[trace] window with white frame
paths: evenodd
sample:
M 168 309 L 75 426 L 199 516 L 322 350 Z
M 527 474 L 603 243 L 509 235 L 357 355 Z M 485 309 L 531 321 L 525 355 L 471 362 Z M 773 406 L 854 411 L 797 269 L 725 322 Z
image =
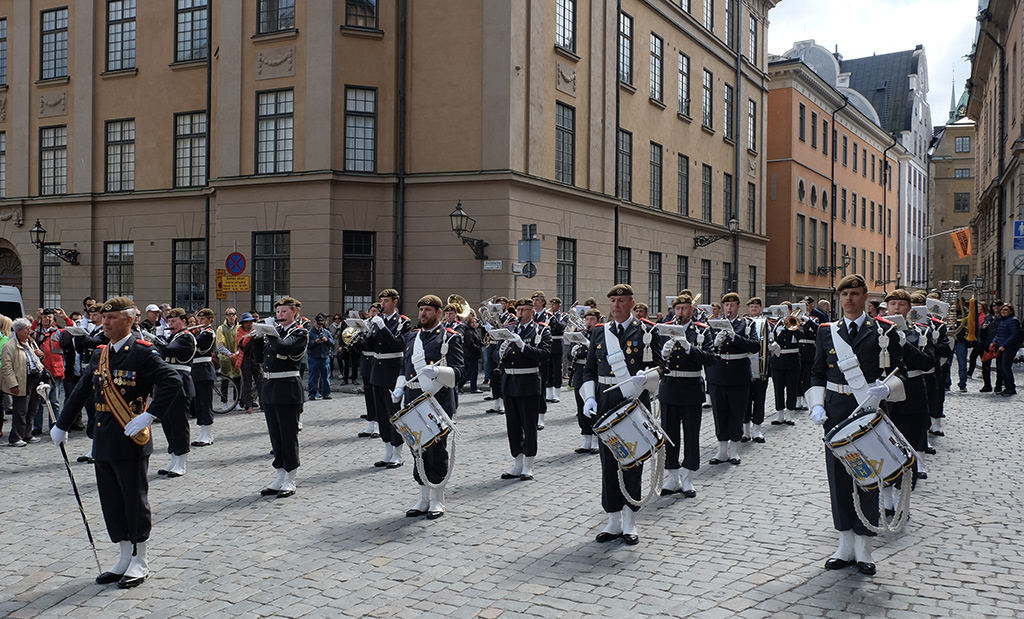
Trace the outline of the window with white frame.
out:
M 650 142 L 650 207 L 662 209 L 663 181 L 663 146 L 654 142 Z
M 258 0 L 258 33 L 263 34 L 295 29 L 295 0 Z
M 135 119 L 130 119 L 106 121 L 105 162 L 106 166 L 105 183 L 105 191 L 110 192 L 129 191 L 134 189 L 135 159 Z
M 293 170 L 294 93 L 292 89 L 258 92 L 257 121 L 257 174 L 287 173 Z
M 136 67 L 136 0 L 107 0 L 107 54 L 106 71 L 112 71 L 130 69 Z
M 631 202 L 632 198 L 631 187 L 632 151 L 632 134 L 628 131 L 620 129 L 618 133 L 617 148 L 616 156 L 617 162 L 617 198 Z
M 209 37 L 208 33 L 209 21 L 208 0 L 177 0 L 175 17 L 176 23 L 175 62 L 184 62 L 205 60 L 208 52 L 207 46 Z
M 632 84 L 633 31 L 633 18 L 629 15 L 625 13 L 620 13 L 619 17 L 618 52 L 618 67 L 619 81 L 628 85 Z
M 688 117 L 690 116 L 690 58 L 686 55 L 680 52 L 678 64 L 678 113 Z
M 40 128 L 40 195 L 46 196 L 67 194 L 67 125 Z
M 688 177 L 689 161 L 689 157 L 685 155 L 679 154 L 678 157 L 677 180 L 677 195 L 678 212 L 682 215 L 689 216 L 689 181 Z
M 555 180 L 567 184 L 574 184 L 574 166 L 575 132 L 574 128 L 575 122 L 575 109 L 558 101 L 556 105 L 555 160 Z
M 123 296 L 133 299 L 134 295 L 134 241 L 109 241 L 104 243 L 104 294 L 106 299 L 118 296 Z
M 708 128 L 713 128 L 713 75 L 711 71 L 704 69 L 702 83 L 702 125 Z
M 728 84 L 724 84 L 724 137 L 731 140 L 735 140 L 734 125 L 734 87 Z
M 175 114 L 175 168 L 174 173 L 175 187 L 200 187 L 206 184 L 206 170 L 207 130 L 206 115 L 205 111 Z
M 41 49 L 40 78 L 44 80 L 68 76 L 68 11 L 66 7 L 42 12 L 41 17 L 41 28 L 42 32 Z
M 575 53 L 576 49 L 576 39 L 575 35 L 576 25 L 576 0 L 556 0 L 556 45 L 568 51 Z
M 662 305 L 662 254 L 659 252 L 649 252 L 649 297 L 648 301 L 649 311 L 652 316 L 661 311 Z
M 664 41 L 657 35 L 651 32 L 650 43 L 650 98 L 659 102 L 663 101 L 664 95 L 663 91 L 664 71 Z
M 374 172 L 376 168 L 376 100 L 377 90 L 370 88 L 346 87 L 345 138 L 345 171 L 350 172 Z

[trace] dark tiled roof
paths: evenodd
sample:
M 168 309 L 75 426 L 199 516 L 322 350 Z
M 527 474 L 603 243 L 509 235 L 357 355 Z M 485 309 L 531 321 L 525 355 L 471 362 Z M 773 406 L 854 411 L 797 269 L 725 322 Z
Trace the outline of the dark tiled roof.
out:
M 918 63 L 923 49 L 919 46 L 915 49 L 854 59 L 845 59 L 841 61 L 841 71 L 850 73 L 850 87 L 858 91 L 869 100 L 877 112 L 883 129 L 890 133 L 911 130 L 914 97 L 909 88 L 909 75 L 918 74 Z

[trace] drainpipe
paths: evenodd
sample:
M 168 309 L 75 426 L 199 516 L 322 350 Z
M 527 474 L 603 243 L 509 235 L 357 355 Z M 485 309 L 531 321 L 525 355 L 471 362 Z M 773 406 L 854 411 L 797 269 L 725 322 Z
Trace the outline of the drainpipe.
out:
M 837 217 L 837 186 L 835 180 L 835 165 L 838 158 L 838 132 L 836 122 L 836 114 L 849 105 L 849 99 L 843 95 L 843 105 L 835 109 L 831 114 L 831 126 L 832 134 L 830 138 L 832 142 L 831 177 L 831 193 L 832 203 L 831 216 L 829 256 L 831 257 L 835 254 L 831 251 L 835 244 L 835 232 Z M 834 312 L 836 307 L 835 278 L 836 271 L 833 257 L 833 264 L 830 264 L 830 286 L 831 290 L 830 299 L 831 306 Z M 835 255 L 840 259 L 845 263 L 845 258 Z
M 735 47 L 735 94 L 733 104 L 733 129 L 735 137 L 734 149 L 735 153 L 733 183 L 733 201 L 731 217 L 739 221 L 738 215 L 740 195 L 738 190 L 740 182 L 741 166 L 741 154 L 739 130 L 740 107 L 739 103 L 742 99 L 741 89 L 742 71 L 742 62 L 740 50 L 740 39 L 741 5 L 740 0 L 729 0 L 734 6 L 733 40 Z M 733 276 L 732 287 L 733 291 L 738 293 L 739 261 L 739 249 L 740 233 L 737 225 L 737 230 L 733 235 Z
M 209 282 L 209 276 L 211 272 L 211 237 L 210 233 L 211 207 L 210 175 L 211 171 L 211 149 L 212 99 L 211 95 L 212 85 L 212 48 L 213 22 L 212 1 L 207 4 L 207 22 L 208 34 L 206 58 L 206 122 L 204 175 L 205 179 L 204 190 L 204 238 L 206 294 L 204 306 L 210 307 Z
M 621 131 L 620 118 L 620 93 L 617 57 L 616 58 L 615 78 L 614 82 L 615 92 L 615 122 L 616 130 L 613 140 L 613 147 L 615 148 L 616 160 L 614 171 L 615 177 L 615 194 L 616 200 L 614 208 L 614 232 L 613 263 L 612 286 L 621 282 L 617 282 L 618 251 L 620 240 L 620 216 L 621 196 L 618 169 L 618 147 L 617 142 Z M 621 0 L 618 0 L 615 29 L 617 42 L 620 15 L 622 11 Z
M 405 189 L 406 126 L 406 106 L 407 86 L 406 79 L 407 57 L 407 14 L 408 4 L 407 0 L 400 0 L 399 5 L 398 68 L 398 136 L 397 183 L 395 207 L 396 235 L 394 284 L 399 293 L 403 295 L 404 279 Z
M 883 151 L 883 204 L 882 208 L 883 212 L 883 224 L 882 228 L 883 238 L 883 258 L 888 260 L 887 249 L 887 241 L 888 231 L 886 226 L 889 222 L 887 206 L 888 182 L 890 171 L 890 167 L 887 158 L 887 153 L 899 143 L 894 136 L 890 135 L 893 143 Z M 883 274 L 879 279 L 883 280 L 883 292 L 887 293 L 888 279 L 888 272 L 885 270 L 884 265 L 880 265 Z
M 997 177 L 998 187 L 998 214 L 996 262 L 996 298 L 1003 298 L 1001 293 L 1010 291 L 1004 289 L 1003 275 L 1004 265 L 1003 232 L 1002 228 L 1005 221 L 1005 188 L 1003 183 L 1004 177 L 1006 125 L 1006 91 L 1005 87 L 1006 73 L 1005 48 L 995 37 L 988 32 L 982 20 L 980 30 L 998 47 L 1000 54 L 1000 67 L 999 72 L 998 95 L 999 132 L 998 137 L 998 173 Z M 982 14 L 986 21 L 992 18 L 987 10 Z

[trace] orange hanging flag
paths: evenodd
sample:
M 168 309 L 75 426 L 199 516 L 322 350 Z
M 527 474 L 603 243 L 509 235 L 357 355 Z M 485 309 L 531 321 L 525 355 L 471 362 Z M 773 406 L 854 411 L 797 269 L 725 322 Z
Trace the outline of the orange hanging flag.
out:
M 958 253 L 958 257 L 962 259 L 971 255 L 971 238 L 970 229 L 966 227 L 952 232 L 951 235 L 952 239 Z

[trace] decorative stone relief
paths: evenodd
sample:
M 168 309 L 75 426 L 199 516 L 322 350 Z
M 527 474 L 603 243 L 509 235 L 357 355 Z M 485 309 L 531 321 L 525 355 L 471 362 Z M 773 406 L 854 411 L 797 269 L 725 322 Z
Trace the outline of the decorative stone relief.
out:
M 11 211 L 0 213 L 0 221 L 9 221 L 13 219 L 13 224 L 19 227 L 23 225 L 23 212 L 21 206 L 15 207 Z
M 757 169 L 758 165 L 757 160 L 753 159 L 748 159 L 748 176 L 752 178 L 757 178 Z
M 61 116 L 66 115 L 67 91 L 65 90 L 50 95 L 40 94 L 39 105 L 39 117 L 41 118 Z
M 576 70 L 573 66 L 565 64 L 561 62 L 556 62 L 556 90 L 574 97 L 576 96 L 576 91 L 577 77 Z
M 294 62 L 295 50 L 293 46 L 262 51 L 257 54 L 256 65 L 256 79 L 261 80 L 281 77 L 294 76 Z

